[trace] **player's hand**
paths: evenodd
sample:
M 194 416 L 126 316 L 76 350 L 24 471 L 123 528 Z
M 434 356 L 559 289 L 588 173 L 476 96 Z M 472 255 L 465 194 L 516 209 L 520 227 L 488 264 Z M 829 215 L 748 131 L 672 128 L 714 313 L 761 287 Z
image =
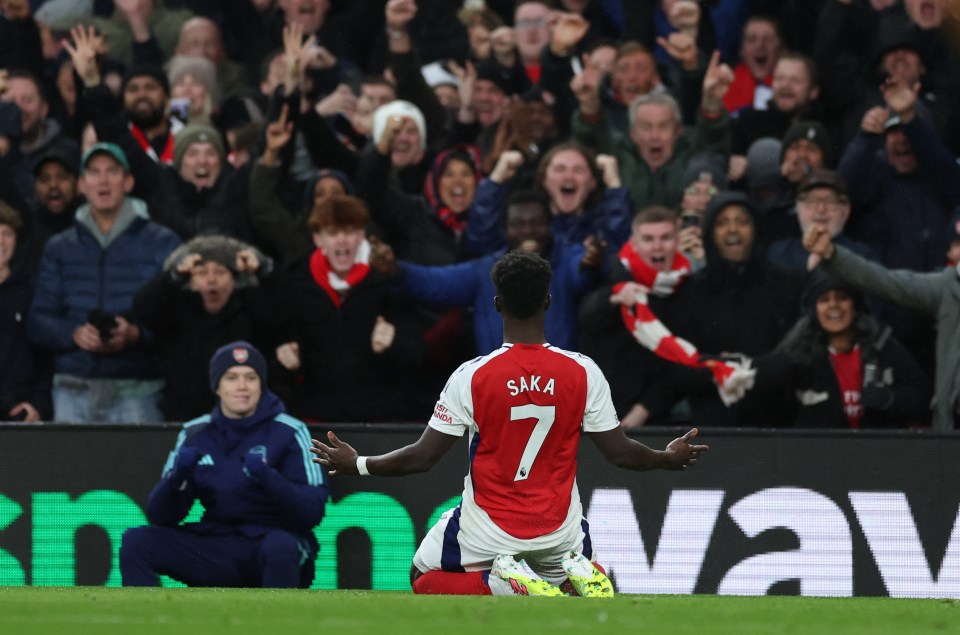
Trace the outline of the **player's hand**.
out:
M 692 445 L 690 442 L 698 435 L 698 428 L 693 428 L 683 436 L 672 441 L 668 444 L 663 454 L 665 462 L 664 469 L 673 470 L 681 470 L 685 469 L 689 466 L 695 465 L 700 456 L 710 448 L 705 445 Z
M 313 446 L 310 450 L 315 456 L 313 462 L 327 467 L 331 475 L 342 474 L 358 474 L 357 463 L 358 454 L 352 446 L 339 440 L 333 432 L 329 431 L 327 435 L 330 445 L 327 445 L 316 439 L 312 439 Z

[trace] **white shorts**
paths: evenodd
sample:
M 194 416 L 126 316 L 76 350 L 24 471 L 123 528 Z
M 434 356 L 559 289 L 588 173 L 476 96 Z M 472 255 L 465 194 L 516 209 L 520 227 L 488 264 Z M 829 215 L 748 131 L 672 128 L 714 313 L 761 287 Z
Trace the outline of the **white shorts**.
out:
M 451 572 L 489 571 L 496 556 L 506 554 L 522 559 L 542 578 L 557 586 L 568 578 L 561 565 L 562 561 L 570 551 L 577 551 L 592 561 L 596 559 L 586 519 L 581 515 L 572 522 L 568 522 L 549 534 L 532 539 L 519 539 L 505 533 L 483 513 L 467 517 L 462 514 L 462 505 L 444 513 L 427 534 L 414 555 L 413 565 L 422 572 L 441 570 Z

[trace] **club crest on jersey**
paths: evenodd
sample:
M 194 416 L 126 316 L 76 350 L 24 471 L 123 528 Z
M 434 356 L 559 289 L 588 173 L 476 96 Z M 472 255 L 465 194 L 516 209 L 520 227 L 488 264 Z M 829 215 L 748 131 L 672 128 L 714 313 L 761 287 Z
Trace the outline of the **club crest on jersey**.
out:
M 511 379 L 506 382 L 506 386 L 511 396 L 515 396 L 523 392 L 540 392 L 546 394 L 555 395 L 555 378 L 550 378 L 543 384 L 543 376 L 531 375 L 529 377 L 523 376 L 517 379 Z
M 247 361 L 249 357 L 249 353 L 247 349 L 242 347 L 238 347 L 233 349 L 232 354 L 234 361 L 238 364 L 243 364 Z

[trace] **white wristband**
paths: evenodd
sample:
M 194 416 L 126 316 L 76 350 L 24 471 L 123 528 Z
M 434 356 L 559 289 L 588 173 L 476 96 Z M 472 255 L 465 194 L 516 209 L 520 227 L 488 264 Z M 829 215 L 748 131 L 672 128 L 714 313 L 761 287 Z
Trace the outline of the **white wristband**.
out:
M 357 460 L 356 465 L 359 475 L 366 476 L 370 475 L 370 474 L 367 468 L 367 463 L 368 457 L 364 456 L 358 456 Z

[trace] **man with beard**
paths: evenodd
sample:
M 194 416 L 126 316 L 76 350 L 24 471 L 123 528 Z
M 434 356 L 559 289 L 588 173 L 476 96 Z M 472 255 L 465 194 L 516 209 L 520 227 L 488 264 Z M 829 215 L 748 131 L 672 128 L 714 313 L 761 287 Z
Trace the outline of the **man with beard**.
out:
M 170 89 L 168 78 L 161 68 L 152 66 L 136 66 L 126 73 L 121 89 L 122 111 L 118 112 L 117 103 L 109 89 L 103 81 L 97 58 L 99 38 L 92 29 L 86 31 L 79 27 L 72 30 L 72 43 L 64 43 L 74 65 L 75 71 L 83 81 L 82 97 L 90 111 L 98 140 L 115 143 L 135 162 L 138 155 L 145 155 L 155 162 L 167 165 L 173 164 L 174 136 L 181 125 L 168 116 Z M 142 195 L 138 188 L 135 194 Z

